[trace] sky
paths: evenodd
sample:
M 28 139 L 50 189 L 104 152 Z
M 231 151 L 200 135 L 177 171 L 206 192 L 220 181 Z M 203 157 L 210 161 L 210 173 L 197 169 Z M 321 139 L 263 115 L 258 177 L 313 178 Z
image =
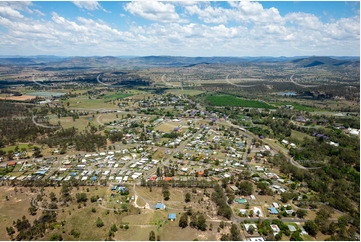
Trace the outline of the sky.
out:
M 159 1 L 152 1 L 98 1 L 43 1 L 27 2 L 23 1 L 7 2 L 0 1 L 0 55 L 20 55 L 24 56 L 35 55 L 78 56 L 147 56 L 151 55 L 192 56 L 308 56 L 316 55 L 327 56 L 360 56 L 360 1 L 322 1 L 318 2 L 306 1 Z

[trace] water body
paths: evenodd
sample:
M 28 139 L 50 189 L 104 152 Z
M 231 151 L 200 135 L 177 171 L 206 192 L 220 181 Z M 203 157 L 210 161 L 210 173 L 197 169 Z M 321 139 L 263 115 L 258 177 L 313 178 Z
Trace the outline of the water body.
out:
M 284 96 L 294 96 L 298 95 L 294 92 L 288 91 L 290 92 L 278 92 L 277 95 Z
M 34 92 L 30 93 L 27 93 L 27 95 L 34 96 L 48 97 L 55 96 L 62 96 L 66 94 L 67 93 L 55 92 Z

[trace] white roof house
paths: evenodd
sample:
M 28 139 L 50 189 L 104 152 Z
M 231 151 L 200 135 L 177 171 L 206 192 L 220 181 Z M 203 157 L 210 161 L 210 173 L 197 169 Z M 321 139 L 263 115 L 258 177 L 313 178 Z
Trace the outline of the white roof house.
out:
M 249 241 L 255 241 L 253 242 L 262 241 L 266 241 L 262 238 L 264 237 L 251 237 L 250 236 Z
M 274 235 L 278 234 L 281 230 L 279 229 L 278 225 L 272 224 L 270 226 L 273 231 Z
M 288 145 L 290 143 L 288 141 L 283 139 L 281 142 L 284 144 Z

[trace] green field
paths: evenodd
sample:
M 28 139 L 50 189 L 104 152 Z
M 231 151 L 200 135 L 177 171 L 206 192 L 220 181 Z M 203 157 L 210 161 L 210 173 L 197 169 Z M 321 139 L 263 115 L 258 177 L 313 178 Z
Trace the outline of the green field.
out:
M 22 148 L 25 148 L 27 151 L 29 147 L 28 144 L 19 144 L 17 145 L 11 146 L 4 148 L 0 149 L 6 152 L 11 151 L 9 150 L 13 150 L 14 151 L 16 146 L 18 146 L 20 152 Z
M 300 140 L 302 140 L 307 137 L 307 138 L 312 139 L 314 139 L 314 137 L 304 133 L 294 130 L 292 130 L 291 135 L 292 138 L 296 138 Z
M 165 91 L 167 92 L 165 93 L 169 93 L 177 95 L 187 94 L 193 96 L 194 96 L 204 93 L 204 91 L 196 90 L 188 90 L 174 89 L 170 89 Z
M 116 109 L 117 107 L 118 106 L 111 104 L 113 103 L 105 103 L 105 102 L 110 100 L 100 99 L 90 99 L 83 97 L 81 98 L 71 98 L 67 99 L 65 103 L 69 102 L 70 105 L 69 106 L 70 109 L 75 108 L 82 108 L 86 110 L 97 109 Z
M 243 99 L 228 95 L 219 95 L 215 96 L 207 96 L 206 99 L 209 102 L 213 105 L 218 106 L 234 106 L 241 107 L 260 108 L 266 108 L 270 109 L 275 108 L 275 107 L 268 104 L 260 101 L 250 100 Z
M 133 96 L 133 94 L 119 93 L 115 93 L 113 94 L 109 94 L 102 97 L 105 99 L 122 99 L 128 97 Z

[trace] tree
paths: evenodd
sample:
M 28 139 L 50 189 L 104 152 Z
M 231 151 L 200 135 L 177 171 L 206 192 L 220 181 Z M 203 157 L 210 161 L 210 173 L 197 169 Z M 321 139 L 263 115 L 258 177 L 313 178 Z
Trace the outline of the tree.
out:
M 163 191 L 164 200 L 167 200 L 165 201 L 169 200 L 170 196 L 170 193 L 168 189 L 167 189 Z
M 149 237 L 149 241 L 155 241 L 156 238 L 155 233 L 153 230 L 151 232 L 150 230 Z
M 63 239 L 61 234 L 52 234 L 50 237 L 50 241 L 62 241 Z
M 78 193 L 77 192 L 76 197 L 78 203 L 85 202 L 87 201 L 87 197 L 86 193 Z
M 295 196 L 294 195 L 292 192 L 284 192 L 282 193 L 281 194 L 281 201 L 284 203 L 286 203 Z
M 118 230 L 116 224 L 113 224 L 111 228 L 111 231 L 116 232 Z
M 239 241 L 241 240 L 240 235 L 240 233 L 238 229 L 236 224 L 232 224 L 231 229 L 231 237 L 232 241 Z M 252 225 L 251 227 L 253 227 Z
M 185 198 L 185 202 L 190 202 L 191 200 L 191 194 L 190 193 L 186 193 Z
M 12 238 L 12 236 L 15 232 L 14 228 L 11 226 L 10 227 L 6 227 L 7 232 L 10 237 Z
M 195 228 L 197 225 L 197 218 L 196 214 L 192 214 L 190 218 L 190 225 L 189 223 L 190 227 Z
M 50 198 L 52 202 L 56 202 L 57 200 L 56 196 L 54 192 L 51 192 L 49 195 Z
M 296 231 L 292 233 L 290 239 L 290 241 L 303 241 L 302 237 L 300 236 L 300 232 L 298 231 Z
M 146 186 L 146 181 L 143 176 L 141 179 L 141 186 Z
M 247 232 L 252 235 L 253 235 L 253 234 L 255 230 L 254 226 L 250 225 Z
M 318 226 L 315 222 L 311 221 L 307 221 L 304 226 L 304 228 L 311 236 L 315 236 L 318 232 L 319 230 Z
M 202 231 L 205 231 L 207 227 L 206 220 L 204 216 L 205 215 L 200 214 L 202 215 L 199 215 L 197 222 L 197 228 Z
M 35 214 L 36 216 L 37 208 L 35 207 L 31 204 L 28 210 L 30 215 L 34 216 Z
M 298 209 L 296 212 L 297 217 L 299 218 L 303 218 L 308 214 L 307 210 L 303 209 Z
M 219 225 L 219 226 L 222 230 L 225 226 L 225 222 L 223 221 L 221 221 Z
M 241 196 L 242 195 L 246 195 L 245 196 L 253 194 L 253 187 L 252 183 L 251 183 L 248 181 L 244 181 L 240 183 L 238 187 L 240 191 Z
M 104 225 L 104 223 L 100 218 L 99 216 L 96 221 L 96 226 L 99 227 L 103 227 Z
M 188 215 L 187 213 L 183 213 L 181 217 L 180 216 L 179 227 L 184 228 L 188 226 Z
M 222 234 L 221 238 L 219 239 L 222 241 L 231 241 L 231 236 L 228 234 Z

